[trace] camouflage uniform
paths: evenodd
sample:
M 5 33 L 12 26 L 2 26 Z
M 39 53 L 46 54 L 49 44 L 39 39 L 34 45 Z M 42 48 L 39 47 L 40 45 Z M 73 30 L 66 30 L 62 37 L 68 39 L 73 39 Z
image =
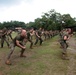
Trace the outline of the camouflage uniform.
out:
M 5 40 L 9 48 L 9 43 L 6 37 L 7 33 L 7 29 L 5 27 L 2 31 L 1 40 L 1 48 L 3 48 L 4 42 Z
M 62 57 L 63 59 L 67 59 L 67 49 L 68 45 L 67 42 L 66 42 L 69 36 L 67 32 L 66 31 L 62 31 L 60 34 L 60 39 L 61 37 L 60 42 L 61 46 L 63 50 L 62 53 Z M 66 35 L 67 39 L 65 40 L 64 38 Z
M 35 30 L 36 41 L 35 42 L 35 46 L 38 42 L 39 39 L 40 41 L 40 45 L 42 45 L 43 39 L 42 41 L 41 34 L 42 36 L 42 31 L 38 30 L 36 32 Z
M 30 46 L 31 50 L 33 48 L 32 45 L 33 47 L 33 42 L 31 37 L 30 32 L 27 32 L 27 40 L 31 43 Z
M 23 47 L 24 45 L 23 44 L 23 40 L 26 38 L 21 36 L 22 35 L 17 35 L 13 40 L 10 45 L 10 52 L 7 59 L 9 60 L 11 56 L 11 55 L 13 52 L 15 48 L 16 45 L 17 47 L 16 40 L 20 41 L 19 42 L 19 45 L 20 43 Z M 25 49 L 21 49 L 21 53 L 20 56 L 24 53 Z

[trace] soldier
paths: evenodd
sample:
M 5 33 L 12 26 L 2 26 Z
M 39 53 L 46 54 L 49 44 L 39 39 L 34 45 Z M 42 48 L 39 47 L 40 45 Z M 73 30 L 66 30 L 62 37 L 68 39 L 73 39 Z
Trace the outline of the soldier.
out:
M 62 58 L 66 60 L 68 59 L 67 56 L 67 49 L 68 45 L 66 41 L 69 39 L 69 34 L 67 29 L 66 29 L 62 31 L 61 30 L 60 37 L 61 37 L 60 42 L 62 49 L 63 49 L 62 54 Z
M 27 39 L 30 43 L 30 49 L 33 49 L 32 45 L 33 47 L 32 35 L 34 30 L 32 29 L 34 28 L 30 29 L 27 33 Z
M 20 34 L 16 36 L 13 40 L 13 41 L 10 45 L 10 52 L 5 63 L 8 65 L 10 65 L 11 64 L 10 59 L 11 56 L 15 48 L 16 45 L 18 47 L 21 48 L 20 58 L 21 57 L 27 57 L 23 54 L 26 48 L 23 44 L 23 41 L 26 41 L 26 35 L 27 37 L 26 32 L 26 30 L 22 29 Z
M 4 42 L 5 40 L 9 48 L 9 43 L 6 37 L 7 33 L 7 29 L 5 27 L 2 31 L 1 40 L 1 48 L 3 48 Z
M 41 27 L 40 29 L 35 31 L 36 40 L 34 45 L 35 45 L 39 42 L 37 41 L 40 40 L 40 44 L 41 46 L 43 41 L 41 37 L 42 36 L 42 32 L 41 29 L 42 31 Z

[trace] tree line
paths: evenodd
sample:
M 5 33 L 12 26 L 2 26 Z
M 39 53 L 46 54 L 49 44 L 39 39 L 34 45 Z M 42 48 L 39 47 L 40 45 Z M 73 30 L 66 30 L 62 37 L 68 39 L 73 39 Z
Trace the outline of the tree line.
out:
M 61 30 L 63 28 L 69 27 L 73 28 L 74 31 L 76 31 L 76 18 L 75 17 L 73 18 L 69 15 L 71 14 L 64 14 L 62 15 L 54 10 L 55 9 L 51 9 L 51 10 L 47 12 L 42 14 L 41 17 L 42 18 L 37 18 L 33 21 L 35 22 L 24 23 L 24 22 L 17 21 L 13 21 L 7 22 L 9 21 L 1 23 L 0 24 L 0 29 L 1 29 L 5 27 L 9 29 L 15 29 L 16 27 L 29 28 L 33 27 L 35 29 L 39 29 L 40 27 L 46 30 Z

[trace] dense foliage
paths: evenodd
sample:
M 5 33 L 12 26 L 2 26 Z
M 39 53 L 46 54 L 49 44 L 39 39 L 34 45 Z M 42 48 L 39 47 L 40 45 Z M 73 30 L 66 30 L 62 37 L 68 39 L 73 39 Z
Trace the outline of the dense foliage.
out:
M 76 18 L 73 18 L 69 15 L 71 14 L 64 14 L 62 15 L 54 10 L 53 8 L 52 10 L 46 13 L 42 13 L 44 14 L 40 17 L 42 18 L 37 18 L 33 21 L 35 22 L 30 22 L 25 24 L 24 22 L 14 21 L 6 22 L 0 23 L 0 29 L 4 28 L 5 27 L 9 29 L 13 29 L 17 27 L 27 28 L 31 28 L 32 27 L 36 29 L 40 28 L 41 27 L 47 30 L 61 30 L 62 28 L 69 27 L 74 28 L 72 29 L 76 30 L 76 20 L 75 22 Z

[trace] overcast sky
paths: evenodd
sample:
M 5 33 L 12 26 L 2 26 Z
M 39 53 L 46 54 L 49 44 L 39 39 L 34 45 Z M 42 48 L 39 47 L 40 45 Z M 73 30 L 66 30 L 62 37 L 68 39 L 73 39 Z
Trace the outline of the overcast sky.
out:
M 63 14 L 69 14 L 73 17 L 76 17 L 76 0 L 0 0 L 0 22 L 9 21 L 13 20 L 14 22 L 14 20 L 18 21 L 22 21 L 26 23 L 30 22 L 31 21 L 35 21 L 33 20 L 39 17 L 41 17 L 42 13 L 45 12 L 43 13 L 50 11 L 51 9 L 55 9 L 55 11 L 60 13 Z

